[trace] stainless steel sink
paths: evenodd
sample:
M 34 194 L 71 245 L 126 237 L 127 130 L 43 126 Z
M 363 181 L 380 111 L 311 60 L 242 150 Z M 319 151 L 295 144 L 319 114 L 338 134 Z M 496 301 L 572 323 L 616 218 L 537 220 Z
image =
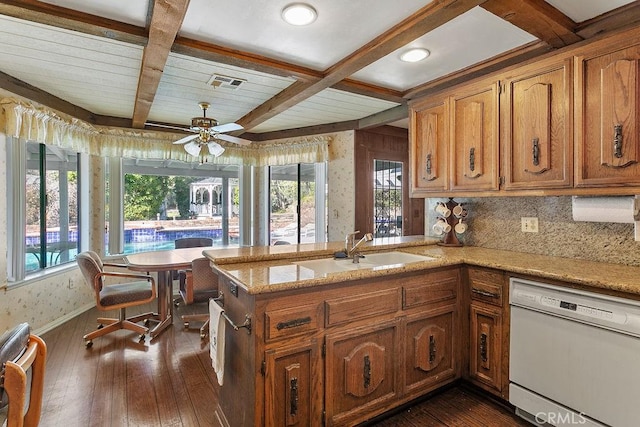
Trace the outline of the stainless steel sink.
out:
M 359 263 L 353 263 L 351 259 L 342 259 L 326 258 L 303 261 L 297 261 L 292 263 L 299 266 L 313 270 L 316 274 L 330 274 L 357 270 L 366 269 L 384 269 L 398 267 L 407 264 L 418 262 L 432 261 L 437 258 L 396 251 L 391 252 L 373 253 L 367 254 L 359 260 Z

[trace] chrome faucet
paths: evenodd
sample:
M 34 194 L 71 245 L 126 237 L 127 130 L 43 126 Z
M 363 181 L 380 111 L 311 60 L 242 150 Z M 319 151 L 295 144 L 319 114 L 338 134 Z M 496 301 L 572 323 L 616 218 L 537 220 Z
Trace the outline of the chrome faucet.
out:
M 366 233 L 359 241 L 354 244 L 354 236 L 360 231 L 356 231 L 356 232 L 348 234 L 345 239 L 346 249 L 347 253 L 347 257 L 353 259 L 353 263 L 359 263 L 360 254 L 356 251 L 360 246 L 366 242 L 373 240 L 373 237 L 371 233 Z

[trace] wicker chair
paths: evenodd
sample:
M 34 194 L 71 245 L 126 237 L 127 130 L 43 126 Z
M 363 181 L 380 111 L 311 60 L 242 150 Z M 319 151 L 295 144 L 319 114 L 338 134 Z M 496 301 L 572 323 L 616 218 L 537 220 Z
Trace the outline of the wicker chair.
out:
M 123 267 L 120 265 L 104 264 L 98 254 L 92 251 L 87 251 L 77 255 L 76 259 L 87 284 L 95 294 L 97 308 L 102 311 L 119 309 L 119 318 L 98 318 L 98 329 L 84 336 L 85 346 L 90 347 L 94 338 L 122 329 L 130 330 L 140 334 L 140 341 L 144 341 L 146 335 L 149 330 L 147 326 L 149 319 L 157 317 L 155 313 L 150 312 L 127 318 L 125 308 L 146 304 L 156 299 L 156 288 L 154 279 L 151 275 L 104 271 L 104 266 Z M 115 284 L 107 284 L 104 280 L 105 276 L 125 280 L 136 279 L 138 280 Z M 139 325 L 141 321 L 145 321 L 145 326 Z

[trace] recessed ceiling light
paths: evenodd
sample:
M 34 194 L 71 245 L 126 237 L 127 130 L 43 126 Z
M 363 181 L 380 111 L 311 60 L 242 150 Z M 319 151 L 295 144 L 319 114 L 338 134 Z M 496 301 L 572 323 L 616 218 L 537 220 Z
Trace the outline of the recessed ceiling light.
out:
M 417 62 L 422 60 L 428 57 L 430 53 L 427 49 L 421 48 L 415 48 L 405 51 L 400 57 L 400 59 L 405 62 Z
M 311 6 L 307 4 L 303 3 L 292 3 L 284 8 L 282 11 L 282 17 L 284 21 L 292 25 L 301 26 L 308 25 L 315 21 L 317 17 L 317 13 L 315 9 Z

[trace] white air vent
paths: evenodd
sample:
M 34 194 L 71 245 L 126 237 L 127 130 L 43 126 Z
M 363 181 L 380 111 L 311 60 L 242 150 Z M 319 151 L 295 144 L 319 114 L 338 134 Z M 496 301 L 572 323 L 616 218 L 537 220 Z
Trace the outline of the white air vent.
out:
M 219 75 L 213 75 L 207 83 L 215 88 L 221 88 L 233 90 L 237 90 L 241 85 L 247 81 L 247 80 L 226 76 Z

